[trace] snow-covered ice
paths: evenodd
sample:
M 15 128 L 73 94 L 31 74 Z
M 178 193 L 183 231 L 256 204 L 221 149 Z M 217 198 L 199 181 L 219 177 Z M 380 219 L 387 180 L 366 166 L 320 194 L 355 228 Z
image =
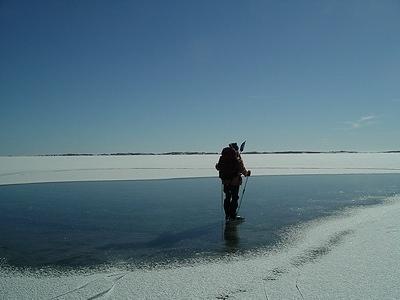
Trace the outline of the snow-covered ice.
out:
M 218 159 L 218 155 L 139 155 L 137 156 L 51 156 L 19 157 L 0 157 L 0 184 L 75 181 L 157 179 L 170 178 L 203 177 L 216 176 L 215 164 Z M 341 154 L 261 154 L 243 155 L 246 167 L 252 170 L 254 175 L 318 174 L 396 173 L 400 173 L 400 154 L 391 153 L 343 153 Z
M 262 250 L 242 256 L 225 257 L 220 259 L 197 260 L 190 264 L 148 269 L 133 269 L 122 265 L 100 270 L 73 270 L 63 273 L 51 269 L 40 271 L 20 271 L 3 268 L 0 274 L 0 299 L 184 299 L 382 299 L 398 299 L 400 295 L 400 273 L 399 269 L 400 253 L 400 196 L 394 195 L 383 204 L 349 209 L 334 216 L 319 219 L 288 230 L 286 242 L 272 250 Z M 216 176 L 214 166 L 217 156 L 201 156 L 86 157 L 0 157 L 0 183 L 5 184 L 53 181 L 139 179 L 199 176 Z M 246 165 L 255 175 L 376 173 L 400 173 L 400 154 L 304 154 L 300 155 L 245 155 Z

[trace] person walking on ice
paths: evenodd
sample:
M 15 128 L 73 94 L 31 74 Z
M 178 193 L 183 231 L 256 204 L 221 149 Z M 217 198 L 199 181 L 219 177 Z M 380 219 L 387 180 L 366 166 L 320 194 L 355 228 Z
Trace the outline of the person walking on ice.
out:
M 239 148 L 237 143 L 231 143 L 228 147 L 224 148 L 221 153 L 219 160 L 215 167 L 219 172 L 219 177 L 221 180 L 223 185 L 223 189 L 225 196 L 224 202 L 225 220 L 230 221 L 236 220 L 240 218 L 237 214 L 238 203 L 239 197 L 239 188 L 242 183 L 242 179 L 241 175 L 247 176 L 251 176 L 251 171 L 246 169 L 240 155 Z M 242 144 L 241 149 L 243 148 L 244 144 Z

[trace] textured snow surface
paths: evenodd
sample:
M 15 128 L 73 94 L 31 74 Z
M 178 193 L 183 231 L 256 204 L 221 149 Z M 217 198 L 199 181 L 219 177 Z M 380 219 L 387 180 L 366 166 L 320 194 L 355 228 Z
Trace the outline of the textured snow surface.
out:
M 59 156 L 37 157 L 0 157 L 0 184 L 30 183 L 39 182 L 84 181 L 101 180 L 127 180 L 202 177 L 217 176 L 215 165 L 218 159 L 219 155 L 139 155 L 137 156 L 77 156 L 65 157 Z M 370 173 L 400 173 L 400 154 L 368 153 L 346 154 L 282 154 L 242 155 L 247 168 L 252 170 L 253 175 L 319 174 L 347 174 Z
M 400 280 L 399 261 L 400 257 L 400 228 L 399 224 L 400 202 L 399 196 L 393 196 L 384 205 L 347 210 L 336 216 L 314 221 L 292 229 L 288 233 L 287 242 L 274 250 L 263 250 L 240 257 L 230 257 L 218 260 L 196 261 L 191 264 L 167 268 L 135 269 L 113 267 L 105 270 L 71 271 L 65 274 L 49 270 L 44 274 L 37 272 L 3 271 L 0 275 L 0 299 L 94 299 L 98 298 L 113 299 L 346 299 L 398 299 L 400 292 L 399 284 Z

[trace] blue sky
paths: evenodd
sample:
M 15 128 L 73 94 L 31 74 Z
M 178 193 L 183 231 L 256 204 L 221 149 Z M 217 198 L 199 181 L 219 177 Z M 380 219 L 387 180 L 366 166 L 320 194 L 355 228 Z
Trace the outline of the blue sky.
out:
M 271 151 L 294 150 L 356 150 L 363 151 L 400 150 L 399 130 L 400 90 L 400 1 L 318 1 L 187 1 L 12 1 L 2 0 L 0 6 L 0 155 L 15 155 L 78 152 L 104 153 L 115 152 L 218 151 L 228 142 L 247 140 L 247 150 Z

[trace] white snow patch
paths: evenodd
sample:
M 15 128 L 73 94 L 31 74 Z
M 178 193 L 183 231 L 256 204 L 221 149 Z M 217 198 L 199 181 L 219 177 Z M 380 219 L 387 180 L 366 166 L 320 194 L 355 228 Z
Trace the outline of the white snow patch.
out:
M 200 177 L 209 177 L 218 176 L 214 166 L 218 160 L 219 155 L 140 155 L 136 156 L 74 156 L 16 157 L 0 157 L 0 184 L 76 181 L 114 180 L 131 180 Z M 363 153 L 351 154 L 346 153 L 342 154 L 265 154 L 243 155 L 246 167 L 252 170 L 252 175 L 320 174 L 349 174 L 372 173 L 400 173 L 400 154 L 376 153 Z

